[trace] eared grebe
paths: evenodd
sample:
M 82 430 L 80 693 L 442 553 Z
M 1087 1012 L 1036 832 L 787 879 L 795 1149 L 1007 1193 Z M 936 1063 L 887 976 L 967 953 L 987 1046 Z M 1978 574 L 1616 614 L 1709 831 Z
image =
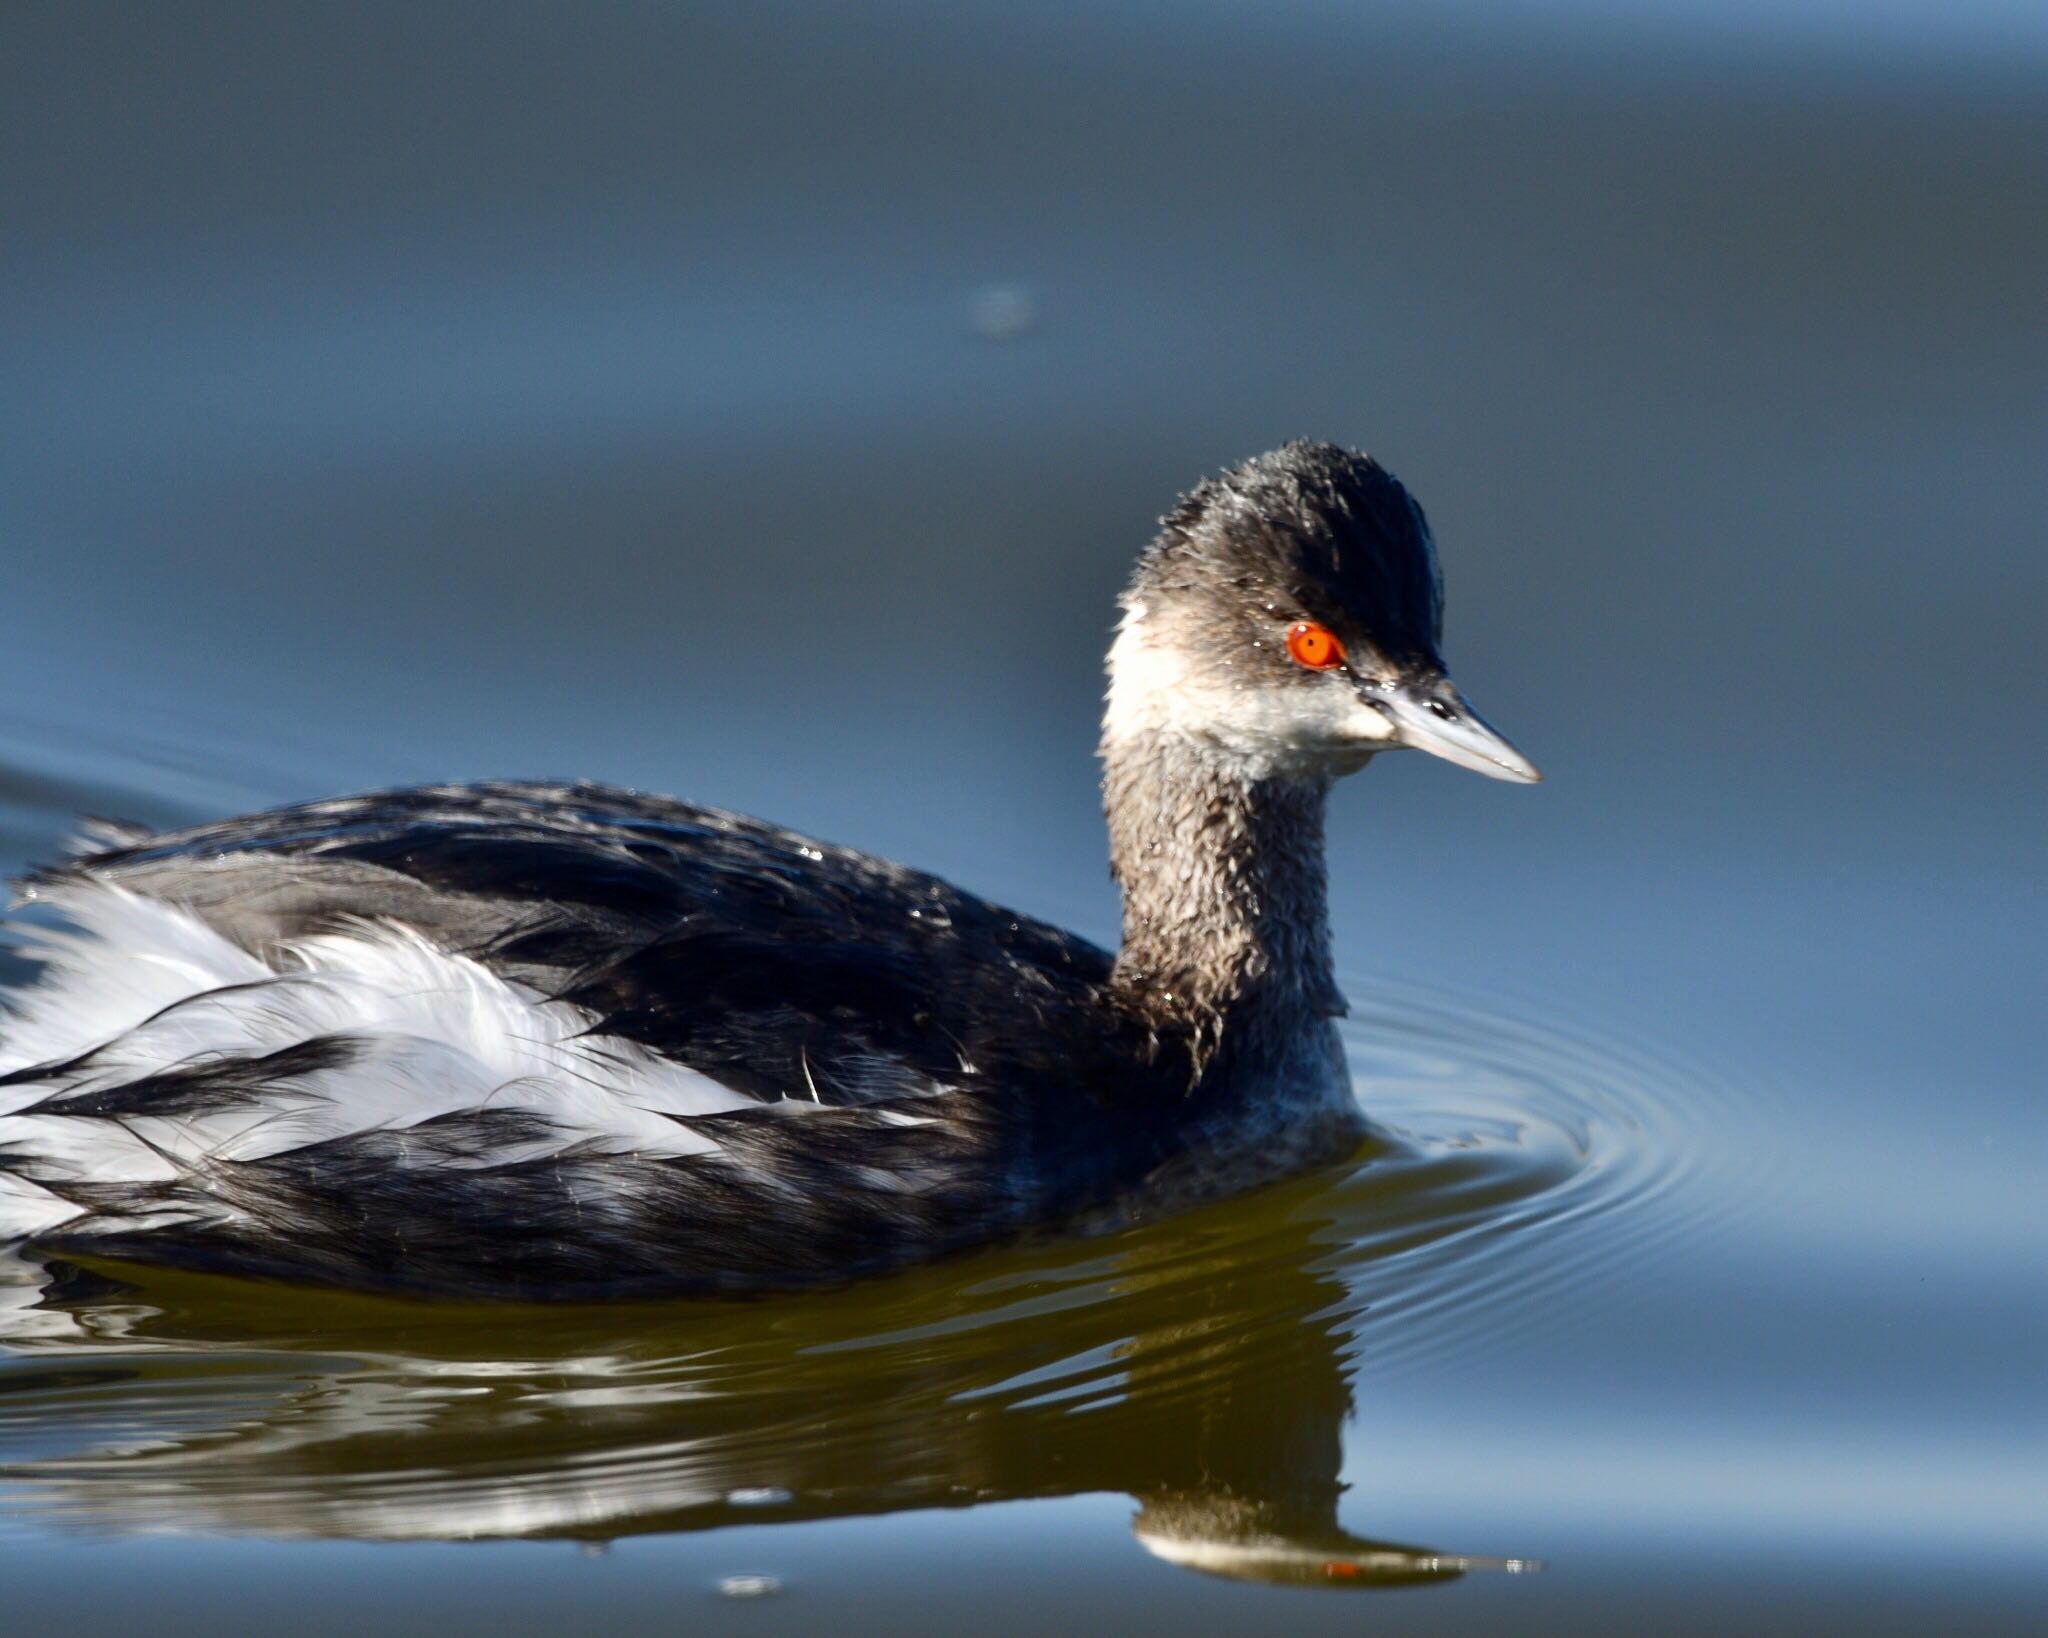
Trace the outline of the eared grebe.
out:
M 0 1236 L 62 1252 L 415 1293 L 541 1298 L 759 1291 L 843 1281 L 1128 1201 L 1209 1194 L 1347 1152 L 1364 1130 L 1340 1058 L 1325 896 L 1323 809 L 1332 780 L 1401 745 L 1501 778 L 1529 782 L 1537 772 L 1463 703 L 1439 660 L 1441 585 L 1423 513 L 1373 460 L 1325 444 L 1295 443 L 1196 488 L 1164 521 L 1122 599 L 1101 742 L 1112 871 L 1124 898 L 1117 956 L 912 871 L 732 814 L 596 785 L 500 783 L 422 788 L 312 803 L 161 835 L 97 826 L 87 853 L 25 884 L 72 924 L 31 935 L 47 970 L 0 1031 Z

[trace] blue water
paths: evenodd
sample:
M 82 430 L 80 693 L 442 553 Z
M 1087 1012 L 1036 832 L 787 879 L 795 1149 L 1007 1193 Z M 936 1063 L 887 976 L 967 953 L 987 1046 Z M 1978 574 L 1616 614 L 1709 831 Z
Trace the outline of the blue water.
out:
M 1252 1622 L 1466 1631 L 2032 1632 L 2048 1602 L 2048 1121 L 2041 1017 L 2048 397 L 2048 30 L 2028 8 L 1602 7 L 823 8 L 158 8 L 109 19 L 31 5 L 0 24 L 0 861 L 49 858 L 81 810 L 171 822 L 351 787 L 492 774 L 582 773 L 749 810 L 927 868 L 1104 940 L 1115 928 L 1089 757 L 1113 593 L 1160 509 L 1203 471 L 1300 433 L 1372 448 L 1429 506 L 1450 581 L 1448 652 L 1467 691 L 1547 772 L 1531 792 L 1384 757 L 1332 809 L 1333 905 L 1361 1098 L 1399 1141 L 1334 1172 L 1105 1243 L 1012 1248 L 857 1292 L 781 1304 L 496 1317 L 199 1282 L 0 1280 L 0 1578 L 23 1631 L 723 1629 L 1239 1631 Z M 1297 1556 L 1190 1564 L 1254 1515 Z

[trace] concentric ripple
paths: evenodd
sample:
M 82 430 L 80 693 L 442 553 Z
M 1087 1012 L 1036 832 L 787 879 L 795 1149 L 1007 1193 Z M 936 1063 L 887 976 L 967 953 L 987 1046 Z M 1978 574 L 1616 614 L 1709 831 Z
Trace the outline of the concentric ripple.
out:
M 1562 1310 L 1558 1295 L 1614 1276 L 1679 1235 L 1697 1241 L 1740 1192 L 1701 1185 L 1755 1119 L 1744 1098 L 1662 1056 L 1504 1001 L 1482 1004 L 1414 986 L 1354 985 L 1374 998 L 1346 1024 L 1346 1042 L 1360 1101 L 1393 1142 L 1392 1154 L 1354 1169 L 1328 1192 L 1334 1262 L 1372 1312 L 1371 1363 L 1375 1373 L 1503 1348 Z M 1459 1316 L 1483 1307 L 1485 1325 L 1460 1324 Z M 1625 1214 L 1625 1232 L 1607 1232 L 1605 1224 Z

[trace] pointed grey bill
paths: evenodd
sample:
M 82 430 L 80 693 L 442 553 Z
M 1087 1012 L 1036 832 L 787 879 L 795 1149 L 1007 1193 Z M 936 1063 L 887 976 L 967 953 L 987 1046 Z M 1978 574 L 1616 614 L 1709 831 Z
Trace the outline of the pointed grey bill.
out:
M 1505 782 L 1534 783 L 1542 778 L 1538 769 L 1464 701 L 1455 687 L 1445 678 L 1430 682 L 1394 686 L 1375 693 L 1374 700 L 1394 724 L 1398 744 L 1424 751 L 1456 765 Z

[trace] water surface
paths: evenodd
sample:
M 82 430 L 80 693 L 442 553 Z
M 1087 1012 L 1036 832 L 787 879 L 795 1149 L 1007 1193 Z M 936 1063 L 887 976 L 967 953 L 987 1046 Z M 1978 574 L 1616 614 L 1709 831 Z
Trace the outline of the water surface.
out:
M 1450 580 L 1449 656 L 1472 697 L 1546 768 L 1544 787 L 1511 791 L 1420 759 L 1382 758 L 1332 808 L 1333 904 L 1360 1098 L 1387 1135 L 1333 1170 L 1166 1224 L 1005 1248 L 865 1288 L 770 1303 L 540 1312 L 366 1302 L 114 1268 L 0 1267 L 0 1577 L 21 1626 L 201 1632 L 829 1626 L 926 1631 L 1327 1629 L 2030 1632 L 2048 1603 L 2048 1119 L 2041 1020 L 2048 392 L 2048 34 L 2017 12 L 1681 7 L 1652 27 L 1604 5 L 1356 8 L 1269 9 L 507 8 L 491 28 L 441 8 L 152 10 L 108 29 L 67 7 L 15 8 L 0 34 L 0 863 L 50 857 L 80 811 L 173 821 L 406 779 L 580 773 L 745 809 L 917 864 L 1105 941 L 1115 928 L 1088 757 L 1113 592 L 1160 509 L 1203 470 L 1302 432 L 1373 448 L 1430 507 Z

